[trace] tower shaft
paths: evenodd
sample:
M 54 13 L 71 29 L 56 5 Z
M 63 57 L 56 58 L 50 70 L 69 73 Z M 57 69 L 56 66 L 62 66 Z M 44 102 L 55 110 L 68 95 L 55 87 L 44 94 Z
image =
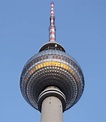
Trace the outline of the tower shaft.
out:
M 41 122 L 63 122 L 63 112 L 62 103 L 59 98 L 58 98 L 54 96 L 50 96 L 50 97 L 45 98 L 43 102 L 42 101 L 41 115 Z
M 39 107 L 41 112 L 41 122 L 63 122 L 63 113 L 65 100 L 65 96 L 64 95 L 61 91 L 61 90 L 54 86 L 50 86 L 48 87 L 44 90 L 43 90 L 39 96 L 39 105 L 41 105 L 41 107 Z

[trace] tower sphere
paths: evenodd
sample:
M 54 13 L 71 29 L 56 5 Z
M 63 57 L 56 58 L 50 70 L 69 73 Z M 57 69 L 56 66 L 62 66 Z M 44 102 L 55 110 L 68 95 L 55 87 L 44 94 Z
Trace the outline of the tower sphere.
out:
M 37 109 L 39 109 L 38 105 L 39 103 L 39 96 L 42 91 L 49 86 L 55 86 L 59 88 L 64 94 L 66 98 L 65 101 L 65 105 L 66 103 L 64 110 L 67 110 L 77 102 L 81 96 L 84 88 L 84 80 L 82 72 L 80 67 L 76 61 L 69 55 L 67 54 L 62 46 L 55 42 L 51 43 L 48 43 L 40 48 L 40 51 L 32 57 L 29 60 L 24 67 L 23 71 L 22 71 L 20 83 L 22 93 L 27 102 L 32 106 Z
M 51 9 L 50 24 L 50 41 L 42 46 L 37 54 L 36 54 L 28 60 L 23 69 L 20 80 L 20 86 L 22 94 L 25 99 L 31 106 L 40 111 L 41 111 L 41 105 L 43 100 L 50 95 L 52 95 L 57 97 L 60 99 L 61 99 L 63 106 L 63 111 L 67 110 L 68 109 L 74 105 L 80 98 L 83 92 L 84 88 L 84 79 L 82 71 L 80 67 L 76 61 L 69 55 L 68 55 L 63 47 L 55 41 L 55 29 L 54 20 L 55 20 L 53 8 Z M 48 88 L 51 86 L 55 87 L 54 89 L 50 88 L 52 89 Z

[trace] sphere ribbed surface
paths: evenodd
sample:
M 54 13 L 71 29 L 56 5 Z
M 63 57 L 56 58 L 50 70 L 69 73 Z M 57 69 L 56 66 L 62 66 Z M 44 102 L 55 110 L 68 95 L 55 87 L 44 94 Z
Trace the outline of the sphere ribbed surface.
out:
M 73 58 L 63 51 L 51 49 L 47 50 L 43 50 L 36 54 L 28 61 L 24 67 L 21 75 L 20 84 L 21 91 L 24 97 L 29 104 L 38 110 L 38 98 L 40 94 L 43 90 L 49 86 L 55 86 L 61 90 L 64 94 L 66 98 L 66 106 L 65 110 L 66 110 L 73 106 L 80 98 L 82 94 L 84 87 L 84 80 L 82 72 L 80 67 L 77 63 Z

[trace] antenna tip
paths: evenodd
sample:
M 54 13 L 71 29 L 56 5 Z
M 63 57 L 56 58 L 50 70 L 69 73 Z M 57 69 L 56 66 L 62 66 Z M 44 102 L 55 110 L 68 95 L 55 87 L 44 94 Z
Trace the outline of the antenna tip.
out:
M 54 2 L 51 2 L 51 6 L 54 5 Z
M 52 4 L 54 4 L 53 0 L 51 3 Z

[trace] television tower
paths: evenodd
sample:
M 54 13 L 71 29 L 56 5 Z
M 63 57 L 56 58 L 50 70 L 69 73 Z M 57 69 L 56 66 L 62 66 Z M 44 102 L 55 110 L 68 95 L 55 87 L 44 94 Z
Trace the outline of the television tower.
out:
M 25 65 L 22 72 L 20 80 L 20 86 L 22 94 L 25 99 L 30 105 L 36 109 L 41 112 L 41 122 L 63 122 L 63 112 L 72 107 L 80 98 L 83 92 L 84 88 L 84 79 L 82 71 L 80 67 L 76 61 L 69 55 L 66 52 L 63 46 L 56 42 L 56 34 L 55 19 L 54 8 L 54 4 L 52 1 L 51 6 L 50 21 L 50 25 L 49 30 L 50 36 L 49 41 L 40 48 L 39 52 L 29 59 Z

